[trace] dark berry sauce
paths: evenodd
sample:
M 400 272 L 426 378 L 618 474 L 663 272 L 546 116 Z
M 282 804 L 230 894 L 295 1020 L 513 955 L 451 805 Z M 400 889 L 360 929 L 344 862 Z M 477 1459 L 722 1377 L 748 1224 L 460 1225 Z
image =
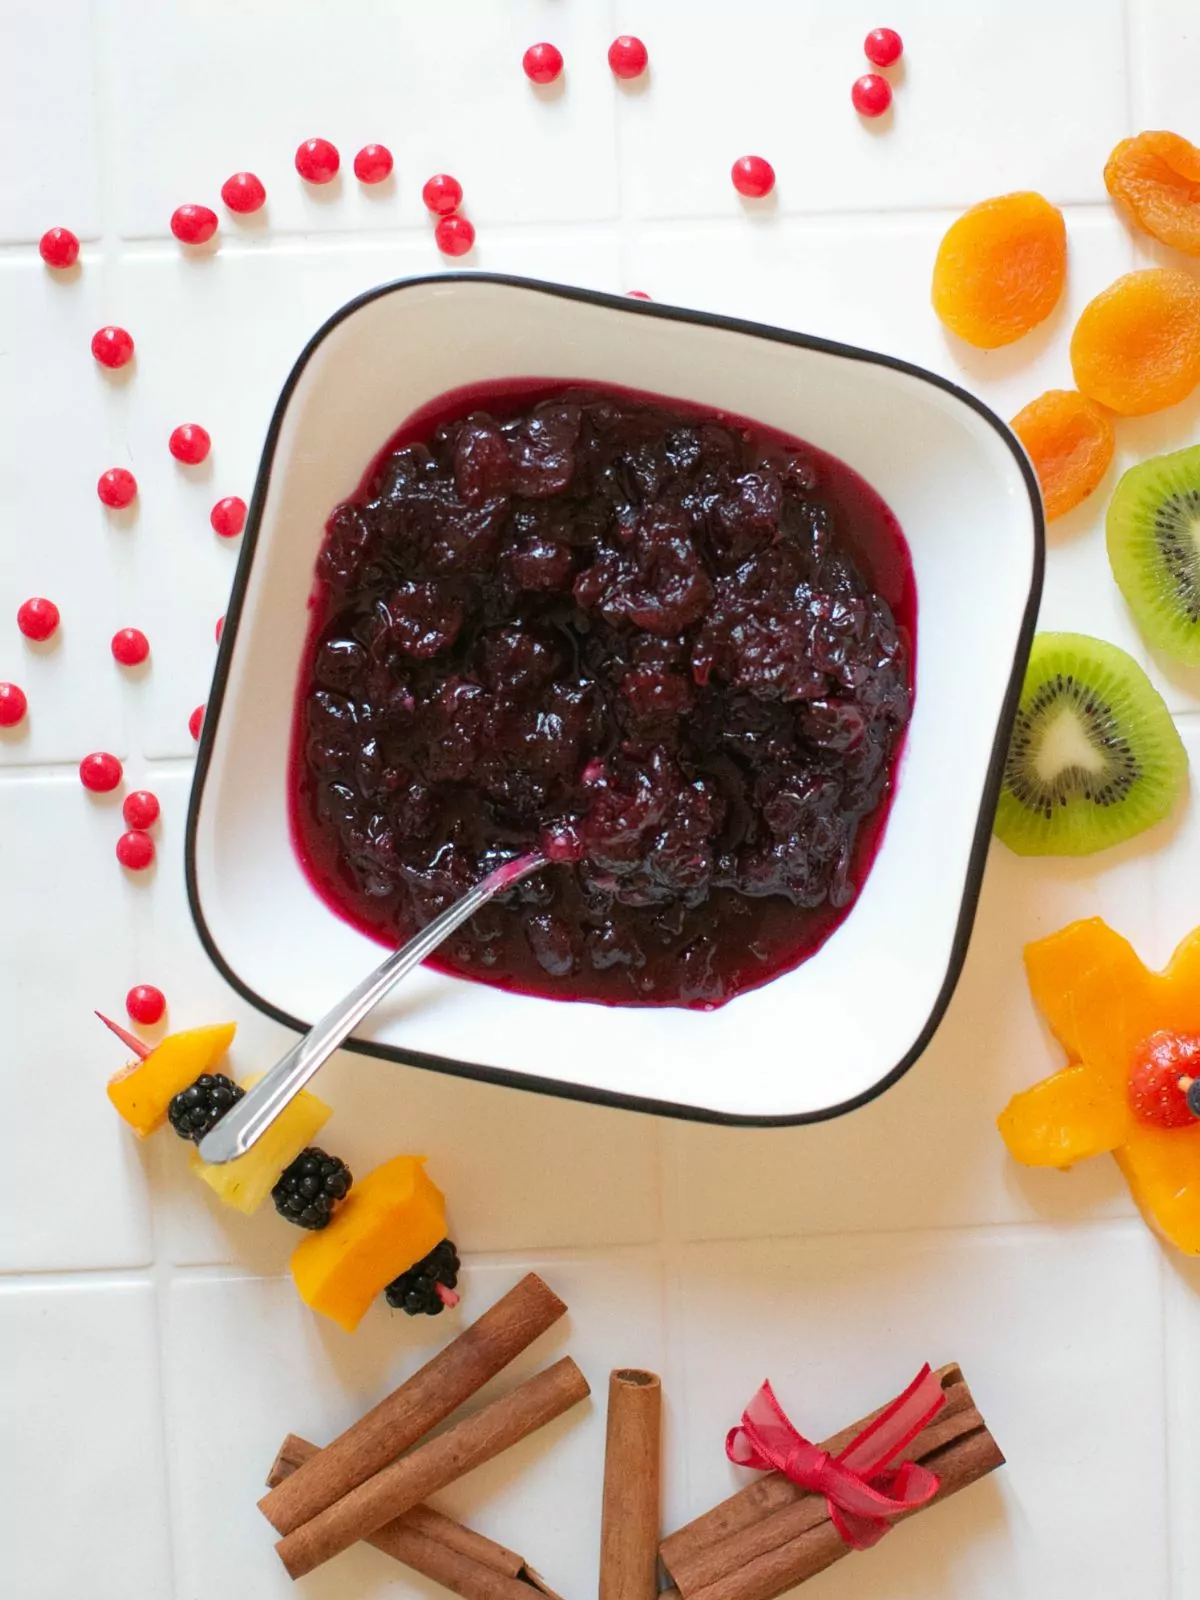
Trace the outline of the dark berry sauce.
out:
M 290 791 L 293 840 L 312 883 L 335 911 L 381 942 L 397 945 L 497 865 L 543 845 L 562 859 L 495 900 L 440 949 L 438 968 L 521 992 L 610 1003 L 715 1007 L 810 957 L 847 914 L 878 849 L 912 700 L 916 597 L 906 543 L 884 501 L 847 466 L 800 441 L 745 421 L 658 397 L 530 378 L 447 394 L 409 420 L 374 461 L 355 497 L 333 509 L 320 559 L 295 716 Z

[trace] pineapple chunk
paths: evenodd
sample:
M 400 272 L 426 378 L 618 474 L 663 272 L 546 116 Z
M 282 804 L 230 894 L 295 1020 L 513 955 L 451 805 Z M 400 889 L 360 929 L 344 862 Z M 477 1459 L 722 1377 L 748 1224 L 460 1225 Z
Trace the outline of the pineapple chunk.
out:
M 421 1260 L 446 1236 L 444 1197 L 424 1172 L 424 1157 L 398 1156 L 357 1181 L 327 1227 L 306 1237 L 293 1252 L 291 1268 L 300 1295 L 309 1305 L 352 1333 L 373 1300 L 392 1280 Z
M 218 1165 L 203 1162 L 194 1150 L 192 1157 L 194 1170 L 217 1194 L 224 1203 L 245 1214 L 254 1213 L 268 1196 L 284 1170 L 309 1145 L 331 1115 L 331 1108 L 313 1094 L 302 1090 L 246 1153 L 227 1163 Z M 241 1082 L 242 1089 L 249 1089 L 262 1077 L 257 1073 Z
M 169 1035 L 143 1059 L 131 1063 L 108 1081 L 107 1093 L 114 1106 L 140 1137 L 147 1137 L 165 1121 L 169 1104 L 174 1095 L 189 1087 L 199 1076 L 210 1071 L 226 1052 L 235 1034 L 236 1024 L 230 1023 L 187 1030 Z

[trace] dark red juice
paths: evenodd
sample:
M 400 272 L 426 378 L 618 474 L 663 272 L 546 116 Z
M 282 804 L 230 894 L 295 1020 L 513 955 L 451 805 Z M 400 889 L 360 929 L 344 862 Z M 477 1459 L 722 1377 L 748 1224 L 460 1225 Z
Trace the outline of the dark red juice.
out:
M 818 948 L 853 906 L 881 839 L 913 695 L 917 598 L 906 543 L 886 504 L 852 469 L 808 444 L 750 422 L 661 397 L 545 379 L 515 379 L 445 395 L 407 421 L 371 465 L 356 496 L 332 510 L 318 566 L 293 728 L 290 799 L 293 839 L 311 882 L 334 910 L 383 943 L 397 945 L 496 866 L 548 843 L 564 858 L 496 899 L 441 948 L 436 966 L 519 992 L 616 1004 L 716 1006 L 798 964 Z

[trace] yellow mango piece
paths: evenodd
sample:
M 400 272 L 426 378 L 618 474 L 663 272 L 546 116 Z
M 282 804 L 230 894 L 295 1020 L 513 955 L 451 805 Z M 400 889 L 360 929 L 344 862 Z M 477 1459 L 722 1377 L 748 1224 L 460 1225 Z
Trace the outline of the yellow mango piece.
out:
M 424 1172 L 424 1157 L 398 1156 L 358 1180 L 326 1229 L 306 1236 L 293 1253 L 291 1267 L 297 1289 L 306 1303 L 352 1333 L 373 1300 L 390 1282 L 424 1257 L 446 1236 L 444 1197 Z
M 1115 1156 L 1133 1196 L 1147 1221 L 1169 1242 L 1188 1254 L 1200 1254 L 1200 1124 L 1193 1128 L 1162 1129 L 1138 1124 Z
M 237 1025 L 230 1023 L 182 1031 L 169 1035 L 143 1059 L 131 1063 L 108 1081 L 107 1094 L 118 1112 L 141 1137 L 147 1136 L 164 1122 L 171 1099 L 205 1073 L 210 1071 L 224 1055 L 233 1039 Z
M 224 1203 L 245 1214 L 253 1214 L 266 1199 L 285 1168 L 310 1145 L 331 1114 L 331 1108 L 316 1096 L 302 1090 L 246 1153 L 230 1162 L 219 1165 L 203 1162 L 195 1150 L 192 1154 L 193 1167 L 197 1175 L 213 1189 Z M 250 1089 L 263 1074 L 257 1074 L 242 1081 L 241 1088 Z
M 1012 1098 L 997 1124 L 1011 1155 L 1026 1166 L 1066 1168 L 1082 1160 L 1114 1150 L 1126 1139 L 1132 1120 L 1125 1097 L 1114 1095 L 1104 1080 L 1088 1065 L 1077 1064 L 1066 1068 Z
M 1136 1044 L 1163 1024 L 1157 1020 L 1155 984 L 1131 945 L 1098 917 L 1074 922 L 1060 931 L 1025 948 L 1025 961 L 1033 999 L 1070 1058 L 1087 1061 L 1116 1085 L 1125 1083 L 1131 1056 Z

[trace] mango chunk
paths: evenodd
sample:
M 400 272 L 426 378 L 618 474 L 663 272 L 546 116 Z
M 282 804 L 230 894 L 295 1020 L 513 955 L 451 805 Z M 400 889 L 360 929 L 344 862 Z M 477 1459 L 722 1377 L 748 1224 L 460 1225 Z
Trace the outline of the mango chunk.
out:
M 268 1197 L 285 1168 L 311 1144 L 332 1113 L 330 1107 L 316 1096 L 302 1090 L 248 1151 L 230 1162 L 218 1165 L 203 1162 L 196 1151 L 192 1153 L 193 1167 L 199 1177 L 210 1186 L 225 1204 L 247 1215 L 256 1211 Z M 241 1087 L 248 1090 L 262 1075 L 258 1074 L 243 1080 Z
M 388 1283 L 422 1259 L 447 1235 L 444 1197 L 424 1172 L 424 1157 L 398 1156 L 358 1180 L 326 1229 L 306 1236 L 293 1253 L 291 1267 L 297 1289 L 306 1303 L 352 1333 L 372 1302 Z
M 1127 1104 L 1120 1096 L 1113 1096 L 1091 1068 L 1082 1064 L 1068 1067 L 1012 1098 L 997 1124 L 1012 1156 L 1025 1165 L 1064 1168 L 1093 1156 L 1113 1151 L 1126 1139 L 1130 1118 Z
M 1183 1129 L 1140 1129 L 1137 1135 L 1114 1153 L 1128 1184 L 1130 1191 L 1148 1223 L 1175 1247 L 1188 1254 L 1200 1254 L 1200 1126 Z
M 108 1081 L 107 1093 L 115 1108 L 140 1137 L 146 1137 L 164 1123 L 171 1099 L 205 1073 L 210 1072 L 227 1051 L 236 1031 L 234 1022 L 186 1030 L 169 1035 L 143 1059 L 131 1063 Z

